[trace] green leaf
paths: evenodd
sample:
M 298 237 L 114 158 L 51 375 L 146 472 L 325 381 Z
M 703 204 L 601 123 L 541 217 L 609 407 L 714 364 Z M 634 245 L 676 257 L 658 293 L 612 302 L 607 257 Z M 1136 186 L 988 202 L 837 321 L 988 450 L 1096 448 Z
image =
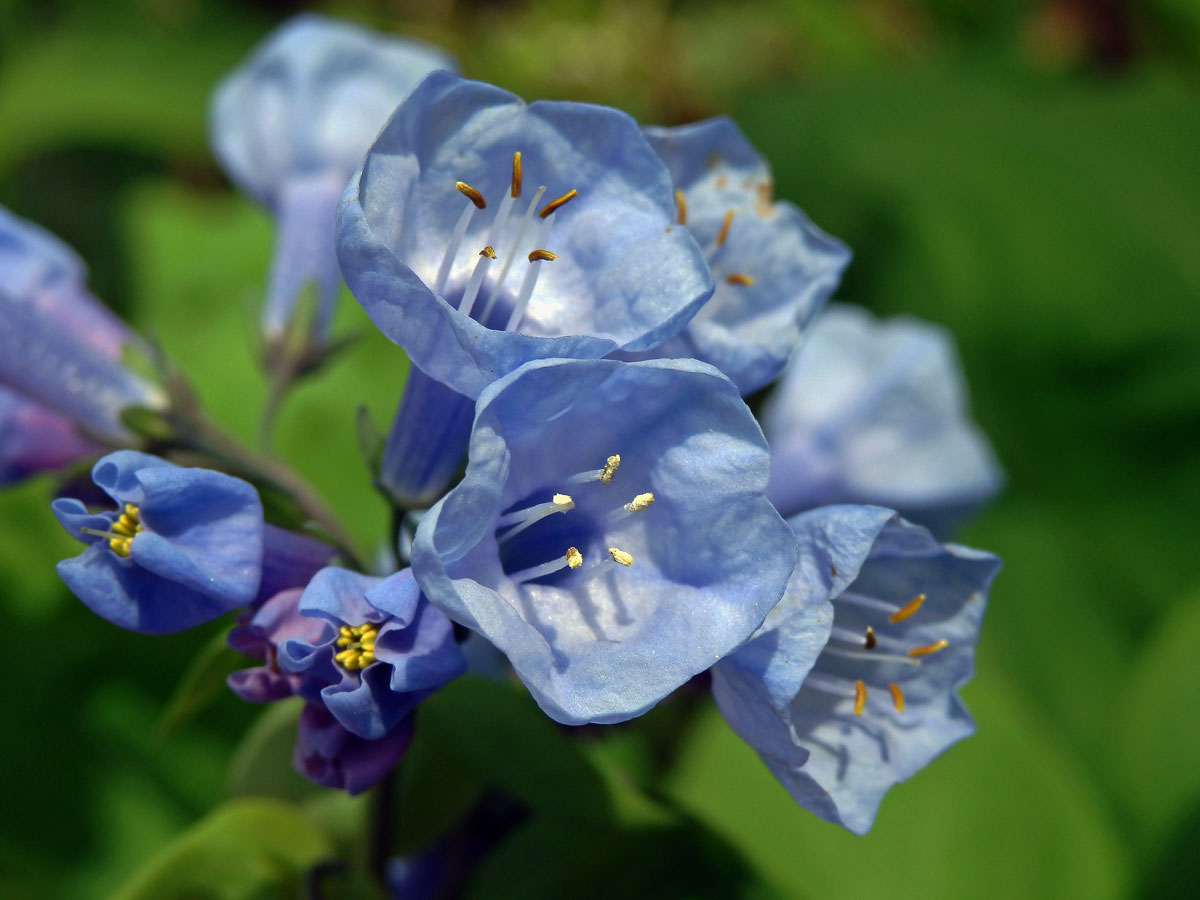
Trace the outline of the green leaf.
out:
M 917 900 L 1086 897 L 1096 900 L 1123 897 L 1129 874 L 1128 851 L 1101 796 L 1051 728 L 985 669 L 977 675 L 966 700 L 981 727 L 978 734 L 953 748 L 908 782 L 895 787 L 886 797 L 872 832 L 861 838 L 820 820 L 794 803 L 753 752 L 728 729 L 715 709 L 699 724 L 669 789 L 679 800 L 726 837 L 789 896 L 803 894 L 833 900 L 877 900 L 884 885 L 888 898 Z
M 327 839 L 300 810 L 290 804 L 270 799 L 237 799 L 225 803 L 179 837 L 167 850 L 152 860 L 115 895 L 114 900 L 250 900 L 260 898 L 287 898 L 299 896 L 306 871 L 330 855 L 332 849 Z
M 161 717 L 158 730 L 164 737 L 169 736 L 181 725 L 191 719 L 227 691 L 226 676 L 239 668 L 244 667 L 249 663 L 245 657 L 229 648 L 226 641 L 226 632 L 216 633 L 192 658 Z
M 1172 831 L 1193 811 L 1200 813 L 1200 770 L 1195 759 L 1200 742 L 1200 680 L 1195 677 L 1197 648 L 1200 644 L 1200 591 L 1169 611 L 1158 629 L 1141 646 L 1133 664 L 1127 667 L 1124 689 L 1109 698 L 1109 732 L 1111 736 L 1113 778 L 1128 809 L 1132 812 L 1141 848 L 1155 856 Z
M 235 752 L 229 769 L 229 788 L 232 795 L 263 795 L 298 800 L 309 797 L 320 789 L 293 770 L 292 758 L 297 736 L 297 721 L 305 703 L 298 698 L 290 699 L 269 704 L 245 736 Z
M 611 805 L 602 776 L 568 738 L 568 733 L 545 716 L 522 686 L 466 677 L 456 680 L 422 703 L 417 715 L 417 742 L 428 741 L 445 757 L 448 770 L 459 769 L 549 815 L 566 816 L 585 821 L 607 821 L 611 816 Z

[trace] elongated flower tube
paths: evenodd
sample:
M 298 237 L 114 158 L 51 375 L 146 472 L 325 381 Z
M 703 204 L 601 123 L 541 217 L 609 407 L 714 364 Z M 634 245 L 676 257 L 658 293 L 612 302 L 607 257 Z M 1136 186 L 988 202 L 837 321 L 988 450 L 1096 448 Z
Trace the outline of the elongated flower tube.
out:
M 277 244 L 262 321 L 267 344 L 282 341 L 291 324 L 301 292 L 310 283 L 317 288 L 318 303 L 308 340 L 319 347 L 326 339 L 341 280 L 333 247 L 334 216 L 339 197 L 351 173 L 360 165 L 368 146 L 396 105 L 430 70 L 457 67 L 447 54 L 420 42 L 378 33 L 308 12 L 289 19 L 256 47 L 248 59 L 222 82 L 213 96 L 210 132 L 215 154 L 233 181 L 274 214 L 278 223 Z
M 338 217 L 338 254 L 347 283 L 378 329 L 406 350 L 414 364 L 431 377 L 472 400 L 493 381 L 533 358 L 598 358 L 616 349 L 649 350 L 680 329 L 710 295 L 712 287 L 701 251 L 686 229 L 673 228 L 675 213 L 669 174 L 630 116 L 613 109 L 580 103 L 541 101 L 528 104 L 500 88 L 435 71 L 412 92 L 384 128 L 346 192 Z
M 479 632 L 504 652 L 545 713 L 565 724 L 616 722 L 635 717 L 748 638 L 780 596 L 795 562 L 795 539 L 762 494 L 768 460 L 761 433 L 733 384 L 715 369 L 692 360 L 658 360 L 632 364 L 609 360 L 550 360 L 530 362 L 484 391 L 478 402 L 465 477 L 421 519 L 412 548 L 413 571 L 430 601 L 459 623 Z
M 974 651 L 990 584 L 1000 566 L 996 556 L 956 545 L 938 543 L 928 531 L 878 507 L 835 506 L 819 509 L 791 519 L 800 546 L 800 561 L 783 598 L 751 641 L 713 668 L 713 692 L 721 713 L 741 738 L 751 745 L 799 805 L 860 835 L 870 829 L 882 798 L 893 785 L 912 776 L 952 744 L 974 732 L 973 722 L 955 692 L 972 674 Z
M 941 329 L 914 319 L 898 318 L 881 322 L 859 308 L 840 304 L 831 306 L 811 327 L 808 338 L 763 410 L 762 423 L 772 450 L 772 472 L 767 494 L 785 517 L 827 503 L 872 503 L 889 507 L 943 535 L 966 513 L 995 494 L 1004 478 L 987 441 L 970 417 L 962 375 L 951 337 Z
M 69 420 L 41 406 L 6 388 L 0 387 L 0 485 L 10 484 L 40 471 L 60 468 L 76 461 L 100 452 L 100 447 L 82 437 Z
M 669 169 L 675 190 L 677 221 L 692 233 L 704 251 L 716 287 L 713 295 L 681 333 L 652 352 L 660 357 L 694 357 L 714 365 L 734 381 L 744 396 L 766 385 L 780 374 L 804 330 L 836 287 L 851 255 L 843 244 L 820 230 L 792 203 L 773 200 L 773 180 L 768 166 L 731 120 L 720 117 L 675 128 L 647 127 L 649 141 Z
M 103 456 L 92 469 L 92 480 L 114 501 L 117 509 L 91 513 L 79 500 L 60 498 L 51 503 L 54 514 L 73 537 L 89 546 L 81 555 L 58 563 L 57 572 L 73 593 L 98 615 L 123 628 L 144 633 L 170 633 L 207 622 L 253 601 L 259 588 L 263 563 L 263 511 L 257 494 L 249 483 L 215 471 L 180 467 L 154 456 L 126 450 Z
M 138 407 L 163 410 L 167 399 L 160 388 L 127 368 L 120 359 L 125 345 L 141 343 L 125 325 L 86 291 L 84 267 L 72 251 L 48 233 L 0 208 L 0 384 L 79 425 L 91 437 L 110 443 L 128 443 L 134 437 L 120 419 L 125 408 Z
M 322 621 L 320 634 L 291 637 L 278 646 L 277 662 L 282 671 L 301 677 L 296 690 L 310 702 L 323 704 L 342 727 L 365 741 L 383 738 L 429 694 L 465 671 L 466 664 L 455 642 L 451 622 L 423 598 L 409 568 L 383 580 L 331 566 L 317 573 L 299 600 L 299 613 Z

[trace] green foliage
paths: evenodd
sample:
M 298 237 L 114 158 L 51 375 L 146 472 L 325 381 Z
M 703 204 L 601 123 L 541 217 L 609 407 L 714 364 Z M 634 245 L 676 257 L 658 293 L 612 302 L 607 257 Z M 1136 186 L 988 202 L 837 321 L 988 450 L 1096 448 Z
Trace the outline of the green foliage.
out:
M 325 858 L 332 849 L 325 838 L 298 808 L 274 799 L 241 799 L 228 801 L 183 834 L 163 853 L 154 859 L 115 895 L 114 900 L 255 900 L 299 896 L 307 870 Z

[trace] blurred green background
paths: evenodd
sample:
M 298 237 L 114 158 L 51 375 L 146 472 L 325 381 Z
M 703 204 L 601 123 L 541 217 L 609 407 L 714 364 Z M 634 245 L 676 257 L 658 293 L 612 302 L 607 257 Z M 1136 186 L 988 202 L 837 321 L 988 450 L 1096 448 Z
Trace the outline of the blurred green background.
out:
M 662 774 L 645 760 L 648 737 L 677 723 L 670 702 L 635 729 L 611 729 L 569 753 L 518 694 L 480 710 L 459 690 L 430 711 L 430 742 L 407 769 L 397 846 L 414 846 L 452 819 L 482 783 L 499 783 L 534 808 L 533 820 L 478 876 L 474 897 L 653 896 L 856 897 L 1192 897 L 1200 877 L 1200 566 L 1193 520 L 1200 498 L 1200 6 L 1188 0 L 1036 0 L 987 4 L 966 0 L 662 0 L 459 2 L 452 0 L 360 0 L 310 6 L 448 46 L 469 73 L 526 95 L 610 102 L 650 124 L 733 114 L 775 168 L 778 190 L 856 251 L 839 296 L 887 314 L 905 312 L 947 325 L 958 339 L 978 418 L 1008 471 L 1008 490 L 960 538 L 1004 556 L 967 696 L 979 733 L 888 796 L 871 835 L 858 839 L 799 810 L 707 704 L 681 729 L 682 752 Z M 266 717 L 220 690 L 219 626 L 160 639 L 123 633 L 90 615 L 58 585 L 52 563 L 76 551 L 45 508 L 52 482 L 43 478 L 0 495 L 0 562 L 12 716 L 0 729 L 0 897 L 290 897 L 297 870 L 360 841 L 365 803 L 306 790 L 287 770 L 288 707 Z M 206 103 L 213 83 L 297 5 L 281 0 L 240 3 L 209 0 L 0 0 L 0 203 L 58 233 L 90 263 L 94 291 L 159 341 L 189 375 L 216 418 L 250 440 L 264 401 L 254 330 L 273 234 L 268 217 L 230 189 L 206 148 Z M 386 512 L 368 486 L 355 444 L 354 409 L 365 402 L 379 424 L 388 422 L 406 371 L 402 356 L 345 301 L 340 328 L 362 334 L 354 348 L 287 401 L 275 446 L 320 487 L 366 547 L 386 532 Z M 702 858 L 725 875 L 708 882 L 683 876 Z M 497 741 L 515 722 L 548 740 Z M 287 801 L 228 806 L 227 798 L 258 793 Z M 602 792 L 603 828 L 581 799 Z M 192 867 L 173 889 L 154 879 Z

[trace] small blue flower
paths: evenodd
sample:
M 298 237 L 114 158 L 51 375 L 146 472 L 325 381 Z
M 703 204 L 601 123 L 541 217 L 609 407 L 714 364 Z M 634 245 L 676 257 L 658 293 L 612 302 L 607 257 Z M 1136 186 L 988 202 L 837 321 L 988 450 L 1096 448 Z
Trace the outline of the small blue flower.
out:
M 298 604 L 304 588 L 297 587 L 281 591 L 267 600 L 251 615 L 244 613 L 227 637 L 227 643 L 233 649 L 245 655 L 262 660 L 263 665 L 233 672 L 226 678 L 229 688 L 242 699 L 252 703 L 266 703 L 284 699 L 298 693 L 302 680 L 301 676 L 282 671 L 277 662 L 278 648 L 289 640 L 296 639 L 312 643 L 320 640 L 326 627 L 323 620 L 302 614 Z
M 779 386 L 764 406 L 762 421 L 772 452 L 772 469 L 767 494 L 785 517 L 827 503 L 870 503 L 887 506 L 943 535 L 963 515 L 997 493 L 1003 477 L 988 442 L 969 417 L 965 388 L 951 337 L 940 328 L 906 317 L 879 322 L 863 309 L 835 304 L 819 317 Z
M 51 504 L 55 515 L 72 536 L 89 546 L 80 556 L 58 563 L 57 571 L 69 588 L 95 613 L 121 627 L 145 633 L 169 633 L 204 623 L 254 600 L 260 583 L 263 555 L 263 512 L 257 493 L 247 482 L 212 470 L 179 467 L 153 456 L 128 450 L 108 454 L 94 465 L 91 478 L 117 505 L 117 510 L 92 513 L 78 500 L 61 498 Z
M 322 620 L 324 626 L 317 638 L 290 638 L 278 646 L 278 665 L 284 671 L 302 677 L 298 691 L 311 703 L 323 703 L 340 725 L 361 739 L 376 740 L 388 733 L 428 695 L 465 671 L 465 662 L 455 643 L 451 622 L 423 598 L 409 568 L 383 580 L 331 566 L 318 572 L 300 598 L 299 612 Z
M 298 725 L 298 737 L 293 756 L 293 765 L 298 772 L 319 785 L 344 790 L 351 794 L 361 793 L 380 781 L 406 753 L 414 734 L 413 718 L 409 716 L 401 721 L 379 739 L 366 740 L 345 729 L 321 703 L 308 703 L 301 713 Z
M 100 452 L 100 447 L 82 437 L 69 420 L 37 404 L 6 388 L 0 387 L 0 486 L 13 483 L 40 471 L 60 468 Z
M 334 216 L 339 197 L 386 118 L 409 91 L 431 70 L 457 67 L 448 55 L 420 42 L 383 34 L 310 13 L 297 15 L 279 27 L 255 49 L 248 60 L 226 78 L 214 93 L 211 116 L 211 137 L 215 153 L 233 181 L 277 217 L 279 232 L 262 325 L 269 342 L 284 338 L 302 289 L 311 282 L 318 287 L 319 303 L 311 337 L 319 346 L 327 335 L 340 280 L 333 244 Z
M 731 382 L 711 367 L 688 359 L 644 362 L 550 360 L 529 363 L 487 389 L 479 399 L 464 480 L 423 517 L 412 547 L 413 571 L 430 601 L 460 623 L 479 632 L 504 652 L 543 710 L 562 723 L 617 722 L 636 716 L 747 639 L 779 598 L 795 562 L 795 538 L 762 495 L 768 461 L 760 430 Z
M 928 531 L 878 507 L 825 507 L 790 520 L 799 541 L 801 560 L 782 600 L 750 642 L 713 668 L 713 693 L 726 722 L 753 747 L 799 805 L 858 834 L 869 830 L 886 790 L 915 773 L 951 745 L 972 733 L 975 727 L 955 691 L 969 679 L 988 589 L 1000 565 L 996 556 L 956 545 L 940 545 Z
M 406 350 L 416 367 L 460 394 L 475 399 L 487 385 L 529 360 L 549 357 L 596 358 L 618 349 L 649 350 L 680 329 L 712 293 L 712 284 L 700 249 L 685 229 L 675 228 L 670 176 L 630 116 L 613 109 L 579 103 L 540 101 L 529 104 L 501 89 L 437 71 L 413 91 L 385 127 L 346 192 L 338 217 L 338 255 L 348 284 L 377 327 Z
M 165 408 L 167 399 L 161 389 L 126 368 L 121 361 L 122 348 L 138 341 L 124 324 L 85 290 L 83 266 L 72 252 L 48 233 L 0 208 L 0 384 L 75 422 L 91 436 L 112 443 L 128 443 L 133 437 L 121 420 L 121 412 L 128 407 Z
M 801 332 L 833 292 L 851 256 L 845 245 L 816 228 L 801 210 L 788 202 L 772 200 L 773 182 L 769 168 L 731 120 L 718 118 L 674 128 L 646 128 L 649 140 L 670 171 L 676 191 L 677 216 L 704 249 L 716 287 L 712 297 L 679 335 L 663 344 L 653 355 L 699 359 L 714 365 L 734 381 L 744 396 L 762 387 L 778 376 L 801 337 Z

